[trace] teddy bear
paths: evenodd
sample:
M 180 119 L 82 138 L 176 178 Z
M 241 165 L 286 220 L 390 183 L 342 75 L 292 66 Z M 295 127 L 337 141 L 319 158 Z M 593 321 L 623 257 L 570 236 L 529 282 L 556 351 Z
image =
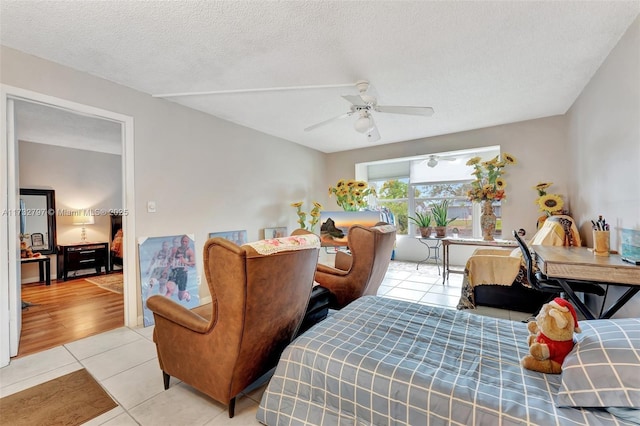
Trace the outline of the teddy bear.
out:
M 20 244 L 21 252 L 21 258 L 30 258 L 34 257 L 34 254 L 30 246 L 28 246 L 27 242 L 23 241 L 22 240 Z
M 529 352 L 521 361 L 522 366 L 527 369 L 543 373 L 558 374 L 562 373 L 562 364 L 565 358 L 574 347 L 574 333 L 580 333 L 581 331 L 578 325 L 577 316 L 574 308 L 568 301 L 561 298 L 556 298 L 542 306 L 534 321 L 529 322 L 527 326 L 530 334 L 528 338 Z

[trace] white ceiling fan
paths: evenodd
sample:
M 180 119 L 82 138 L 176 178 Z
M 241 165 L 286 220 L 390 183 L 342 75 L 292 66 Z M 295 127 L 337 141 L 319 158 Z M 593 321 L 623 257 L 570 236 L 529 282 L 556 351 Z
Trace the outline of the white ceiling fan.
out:
M 361 133 L 365 133 L 370 141 L 375 142 L 381 138 L 373 118 L 373 112 L 382 113 L 403 114 L 429 117 L 435 112 L 431 107 L 401 106 L 390 106 L 378 105 L 375 97 L 367 93 L 369 86 L 369 81 L 362 80 L 355 83 L 360 95 L 342 95 L 344 99 L 351 103 L 350 111 L 332 118 L 310 126 L 303 130 L 310 131 L 330 123 L 334 121 L 357 115 L 358 119 L 354 123 L 355 130 Z
M 457 159 L 453 157 L 443 157 L 436 155 L 429 155 L 427 159 L 423 161 L 426 162 L 427 166 L 433 168 L 437 166 L 439 162 L 440 161 L 444 160 L 445 161 L 454 161 Z

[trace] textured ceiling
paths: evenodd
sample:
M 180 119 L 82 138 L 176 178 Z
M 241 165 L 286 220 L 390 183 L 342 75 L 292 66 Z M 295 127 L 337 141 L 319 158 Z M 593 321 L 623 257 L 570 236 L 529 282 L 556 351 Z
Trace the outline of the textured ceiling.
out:
M 640 1 L 529 2 L 297 1 L 293 2 L 241 1 L 195 1 L 157 2 L 123 1 L 82 2 L 52 1 L 31 2 L 3 0 L 0 4 L 1 41 L 3 45 L 84 71 L 152 95 L 157 94 L 354 83 L 362 78 L 371 81 L 380 105 L 431 106 L 436 112 L 431 118 L 378 113 L 374 115 L 381 137 L 377 144 L 397 142 L 565 113 L 640 11 Z M 339 95 L 357 93 L 355 87 L 330 88 L 174 97 L 170 100 L 224 119 L 325 152 L 334 152 L 372 145 L 352 127 L 356 117 L 336 121 L 307 133 L 303 128 L 349 111 L 349 103 Z

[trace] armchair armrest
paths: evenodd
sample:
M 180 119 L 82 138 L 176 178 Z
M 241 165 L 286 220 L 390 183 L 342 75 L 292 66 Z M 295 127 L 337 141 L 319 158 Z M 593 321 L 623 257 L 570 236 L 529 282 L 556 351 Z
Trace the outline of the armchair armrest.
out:
M 339 270 L 347 271 L 351 268 L 352 260 L 352 256 L 349 254 L 343 251 L 339 251 L 336 253 L 335 262 L 334 264 L 336 269 L 341 269 Z
M 333 275 L 339 277 L 343 277 L 347 275 L 348 271 L 336 268 L 323 264 L 318 263 L 316 269 L 316 277 L 319 275 Z M 318 282 L 317 278 L 316 279 Z
M 147 299 L 147 307 L 154 313 L 159 315 L 169 321 L 197 333 L 204 333 L 209 329 L 210 322 L 197 314 L 168 298 L 160 295 L 153 295 Z

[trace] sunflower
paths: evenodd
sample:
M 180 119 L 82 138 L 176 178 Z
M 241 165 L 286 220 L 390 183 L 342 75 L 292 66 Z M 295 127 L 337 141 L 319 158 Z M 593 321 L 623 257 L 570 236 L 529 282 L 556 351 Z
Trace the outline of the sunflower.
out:
M 502 155 L 502 159 L 506 164 L 510 164 L 514 165 L 517 164 L 517 161 L 515 157 L 510 154 L 506 153 L 503 153 Z
M 554 183 L 550 182 L 540 182 L 534 187 L 532 188 L 535 189 L 537 191 L 539 196 L 547 195 L 546 194 L 546 189 L 547 189 Z
M 309 213 L 310 219 L 308 222 L 309 225 L 309 229 L 306 224 L 307 218 L 307 213 L 302 210 L 303 201 L 291 203 L 292 207 L 296 208 L 296 213 L 298 218 L 297 221 L 301 229 L 308 229 L 313 232 L 313 230 L 320 218 L 320 210 L 322 209 L 322 205 L 314 200 L 312 209 Z
M 341 178 L 335 186 L 329 187 L 329 196 L 335 195 L 337 204 L 346 211 L 356 211 L 363 207 L 367 207 L 367 197 L 370 195 L 376 196 L 374 188 L 368 186 L 368 182 L 352 179 L 346 180 Z
M 532 189 L 534 189 L 538 191 L 543 191 L 548 188 L 554 183 L 550 182 L 540 182 Z
M 472 201 L 486 201 L 501 200 L 506 197 L 505 189 L 506 187 L 506 181 L 502 176 L 504 172 L 503 170 L 507 165 L 516 164 L 516 160 L 512 155 L 504 153 L 502 156 L 498 155 L 488 161 L 483 161 L 481 157 L 475 157 L 467 161 L 467 166 L 472 166 L 473 170 L 472 174 L 476 179 L 470 183 L 471 187 L 467 194 L 468 198 Z
M 557 212 L 562 210 L 564 203 L 561 197 L 555 194 L 547 194 L 538 198 L 538 205 L 541 211 L 552 213 Z
M 468 166 L 473 166 L 477 164 L 481 161 L 481 157 L 476 156 L 468 160 L 466 164 Z

